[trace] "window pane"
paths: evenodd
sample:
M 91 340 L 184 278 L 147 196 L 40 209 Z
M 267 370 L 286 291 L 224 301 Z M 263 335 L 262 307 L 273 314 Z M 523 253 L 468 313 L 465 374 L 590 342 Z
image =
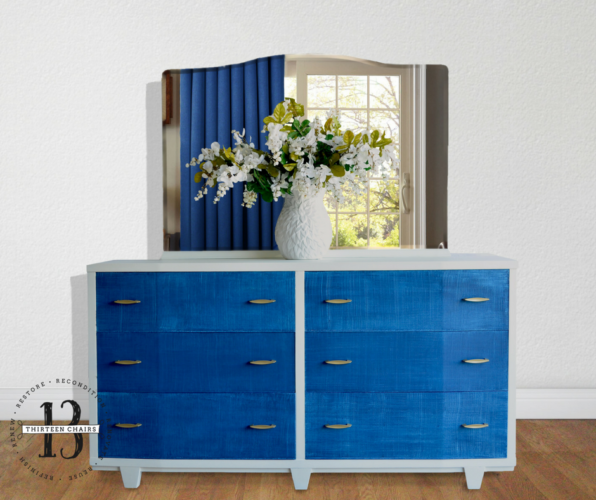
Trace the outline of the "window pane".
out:
M 308 75 L 308 86 L 307 90 L 308 94 L 308 107 L 316 107 L 336 108 L 335 76 L 325 75 Z
M 398 112 L 392 111 L 370 111 L 370 126 L 371 130 L 376 129 L 380 131 L 381 133 L 386 132 L 386 137 L 391 137 L 396 144 L 399 144 L 399 116 Z
M 344 203 L 338 205 L 339 212 L 366 212 L 367 208 L 367 196 L 366 191 L 358 196 L 351 187 L 344 186 L 343 190 L 344 198 Z
M 313 110 L 307 109 L 306 111 L 306 115 L 309 120 L 310 120 L 314 119 L 317 115 L 320 119 L 323 125 L 326 121 L 326 117 L 327 111 L 325 110 Z
M 397 76 L 370 76 L 370 108 L 399 109 L 400 78 Z
M 286 97 L 297 99 L 297 79 L 294 77 L 284 77 L 284 98 L 288 98 Z
M 359 214 L 357 215 L 338 215 L 338 225 L 337 248 L 367 248 L 367 216 L 364 214 Z
M 380 212 L 384 213 L 388 212 L 399 213 L 399 184 L 397 180 L 370 180 L 370 210 L 371 214 Z
M 396 151 L 399 158 L 399 128 L 400 124 L 399 103 L 400 81 L 399 77 L 383 77 L 316 75 L 307 75 L 307 117 L 312 120 L 317 115 L 324 123 L 328 109 L 339 108 L 341 113 L 342 132 L 352 130 L 355 134 L 375 129 L 393 139 L 397 146 Z M 399 172 L 397 176 L 388 180 L 372 179 L 368 182 L 364 191 L 357 194 L 353 189 L 346 187 L 343 191 L 345 201 L 339 205 L 328 192 L 325 197 L 325 205 L 332 223 L 333 239 L 330 248 L 399 247 L 399 209 L 400 203 Z M 285 94 L 294 90 L 289 83 Z
M 329 216 L 331 221 L 333 236 L 330 247 L 330 249 L 336 248 L 336 223 L 337 215 L 334 213 L 330 213 L 328 214 Z
M 352 131 L 356 134 L 365 131 L 367 128 L 367 122 L 368 114 L 365 108 L 364 110 L 360 111 L 352 111 L 340 110 L 341 116 L 342 131 L 344 132 L 348 129 Z
M 397 215 L 370 215 L 370 247 L 399 247 L 399 216 Z
M 367 76 L 338 76 L 338 102 L 340 108 L 367 108 Z

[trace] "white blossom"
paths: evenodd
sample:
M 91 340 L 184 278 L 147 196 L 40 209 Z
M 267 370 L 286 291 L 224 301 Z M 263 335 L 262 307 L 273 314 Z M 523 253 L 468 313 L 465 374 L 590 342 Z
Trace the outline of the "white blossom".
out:
M 245 132 L 232 131 L 235 144 L 232 154 L 217 142 L 212 143 L 210 148 L 203 148 L 198 158 L 192 158 L 186 167 L 199 165 L 204 183 L 194 200 L 202 199 L 209 188 L 217 187 L 214 203 L 218 202 L 236 184 L 242 182 L 266 182 L 274 200 L 288 195 L 314 197 L 322 190 L 326 190 L 341 204 L 344 200 L 342 187 L 349 186 L 355 195 L 365 193 L 368 175 L 385 178 L 398 172 L 399 160 L 393 144 L 381 143 L 382 147 L 372 146 L 371 131 L 367 131 L 360 135 L 357 143 L 346 144 L 341 126 L 341 115 L 339 110 L 329 110 L 326 121 L 332 117 L 331 127 L 325 132 L 321 119 L 316 117 L 309 121 L 310 130 L 303 136 L 306 117 L 295 116 L 287 123 L 277 123 L 275 119 L 264 126 L 263 131 L 268 134 L 266 145 L 270 151 L 263 153 L 256 150 L 251 138 L 247 141 Z M 346 171 L 342 177 L 336 177 L 329 165 L 323 164 L 321 158 L 330 158 L 330 151 L 339 153 L 339 163 Z M 257 193 L 244 187 L 242 206 L 250 208 L 258 198 Z M 297 119 L 298 129 L 289 137 L 289 129 Z M 289 172 L 283 166 L 288 163 L 297 163 Z M 288 113 L 290 101 L 286 100 L 282 105 Z M 326 148 L 324 157 L 319 147 Z M 269 171 L 273 167 L 277 172 Z

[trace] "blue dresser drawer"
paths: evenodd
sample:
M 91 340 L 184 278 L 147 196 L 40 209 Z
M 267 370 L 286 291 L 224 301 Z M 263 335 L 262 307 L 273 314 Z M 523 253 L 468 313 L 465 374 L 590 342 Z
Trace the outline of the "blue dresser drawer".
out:
M 198 333 L 176 332 L 98 332 L 97 337 L 97 367 L 99 391 L 136 392 L 295 392 L 295 342 L 293 333 Z M 135 364 L 120 364 L 115 361 L 141 361 Z M 272 364 L 250 364 L 251 361 L 263 362 Z
M 294 272 L 202 272 L 166 273 L 157 272 L 153 273 L 98 273 L 96 278 L 97 312 L 97 332 L 153 332 L 157 331 L 182 332 L 293 332 L 295 328 L 295 287 Z M 251 303 L 255 300 L 274 300 L 266 304 Z M 116 303 L 123 300 L 135 302 L 131 304 Z
M 509 270 L 450 270 L 446 271 L 368 271 L 306 272 L 305 284 L 306 330 L 316 332 L 429 331 L 489 331 L 508 330 Z M 338 304 L 325 302 L 336 299 L 352 301 L 348 303 Z M 464 299 L 487 298 L 485 302 L 471 302 Z
M 491 391 L 508 389 L 508 331 L 482 331 L 478 332 L 382 332 L 368 333 L 310 332 L 306 334 L 306 390 L 322 392 L 407 392 L 440 391 Z M 489 359 L 483 363 L 467 363 L 463 360 L 481 360 Z
M 306 393 L 306 459 L 454 459 L 505 458 L 507 454 L 507 392 L 389 393 Z M 463 425 L 487 423 L 489 427 L 473 429 L 463 427 Z M 325 427 L 325 425 L 341 425 L 352 424 L 350 428 L 334 429 Z
M 100 432 L 99 437 L 99 457 L 109 457 L 155 459 L 295 459 L 295 394 L 187 394 L 121 393 L 99 392 L 99 415 Z M 252 429 L 250 425 L 275 425 L 275 428 L 264 430 Z M 139 424 L 138 428 L 118 428 L 116 424 Z

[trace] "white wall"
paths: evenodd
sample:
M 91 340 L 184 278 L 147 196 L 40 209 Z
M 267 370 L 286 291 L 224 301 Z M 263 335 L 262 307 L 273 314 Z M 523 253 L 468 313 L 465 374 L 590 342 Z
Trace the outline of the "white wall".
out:
M 595 282 L 596 134 L 596 55 L 595 4 L 591 2 L 347 1 L 144 1 L 78 2 L 3 2 L 0 14 L 0 163 L 0 245 L 3 264 L 0 271 L 0 388 L 25 387 L 41 379 L 73 376 L 86 381 L 85 266 L 98 261 L 155 257 L 161 244 L 160 108 L 146 110 L 146 102 L 159 102 L 159 79 L 163 69 L 223 65 L 268 55 L 290 53 L 322 53 L 354 56 L 389 63 L 444 63 L 450 68 L 450 134 L 449 241 L 452 252 L 489 252 L 519 259 L 519 388 L 596 388 L 596 291 Z

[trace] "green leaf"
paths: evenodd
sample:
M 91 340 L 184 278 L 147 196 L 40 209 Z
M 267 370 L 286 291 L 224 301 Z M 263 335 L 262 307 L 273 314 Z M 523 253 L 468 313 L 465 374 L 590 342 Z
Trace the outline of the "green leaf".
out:
M 301 104 L 297 103 L 295 99 L 286 97 L 285 100 L 289 100 L 290 102 L 288 106 L 288 110 L 292 112 L 293 116 L 303 116 L 304 114 L 304 106 Z
M 272 165 L 268 165 L 267 168 L 267 172 L 273 177 L 278 177 L 279 175 L 279 170 L 277 169 Z
M 349 145 L 350 145 L 354 138 L 354 135 L 352 131 L 349 130 L 345 132 L 343 136 L 344 142 Z
M 292 171 L 296 166 L 298 164 L 294 163 L 286 163 L 286 164 L 282 166 L 288 171 Z
M 202 177 L 201 172 L 197 172 L 194 177 L 194 181 L 195 183 L 199 183 L 200 182 Z
M 346 171 L 344 167 L 338 164 L 334 164 L 336 165 L 330 166 L 331 171 L 335 177 L 342 177 L 344 176 Z
M 276 123 L 282 123 L 282 121 L 286 115 L 285 107 L 284 107 L 283 103 L 278 103 L 280 104 L 277 104 L 272 115 Z
M 336 152 L 331 157 L 329 161 L 329 165 L 331 166 L 338 163 L 339 162 L 340 154 Z
M 269 191 L 261 192 L 261 196 L 264 201 L 268 202 L 272 202 L 273 200 L 273 195 L 270 190 Z
M 326 132 L 330 131 L 333 120 L 333 118 L 328 118 L 330 119 L 327 119 L 324 125 L 324 129 Z
M 302 157 L 299 154 L 295 153 L 291 153 L 290 155 L 291 159 L 296 162 Z

